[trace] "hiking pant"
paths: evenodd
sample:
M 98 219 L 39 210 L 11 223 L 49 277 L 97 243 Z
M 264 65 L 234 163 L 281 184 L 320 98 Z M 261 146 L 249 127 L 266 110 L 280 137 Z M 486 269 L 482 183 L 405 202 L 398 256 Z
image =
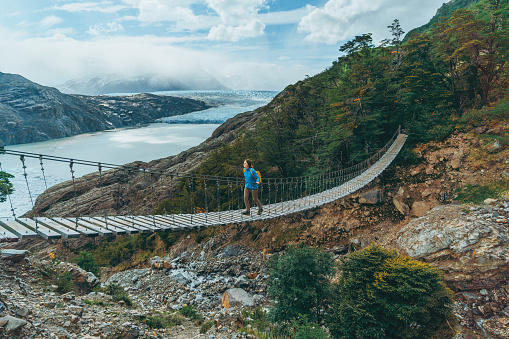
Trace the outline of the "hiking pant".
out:
M 258 198 L 258 189 L 250 189 L 246 187 L 244 189 L 244 200 L 247 212 L 248 211 L 250 211 L 249 195 L 250 191 L 254 201 L 258 207 L 258 208 L 260 211 L 262 207 L 261 203 Z

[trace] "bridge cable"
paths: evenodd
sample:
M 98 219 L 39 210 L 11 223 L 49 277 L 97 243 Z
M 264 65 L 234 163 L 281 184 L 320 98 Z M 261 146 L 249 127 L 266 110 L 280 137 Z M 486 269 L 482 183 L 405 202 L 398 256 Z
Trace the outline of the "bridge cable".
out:
M 74 162 L 72 158 L 69 164 L 72 181 L 73 185 L 73 189 L 75 205 L 75 225 L 76 231 L 78 228 L 78 220 L 80 216 L 81 218 L 81 208 L 79 208 L 78 203 L 76 186 L 75 177 L 74 172 L 75 174 L 74 167 Z
M 105 197 L 104 191 L 105 183 L 102 174 L 102 166 L 100 162 L 96 165 L 98 165 L 99 178 L 101 187 L 101 194 L 102 198 Z M 108 215 L 107 208 L 105 208 L 104 216 L 105 220 L 106 229 L 108 230 Z
M 44 192 L 45 196 L 48 192 L 48 188 L 47 181 L 45 174 L 45 171 L 43 165 L 43 157 L 41 154 L 39 157 L 40 162 L 41 170 L 42 173 L 45 186 L 45 190 Z M 53 218 L 53 209 L 50 201 L 50 207 L 49 205 L 50 211 L 50 218 Z
M 25 158 L 22 154 L 22 156 L 20 156 L 20 160 L 22 163 L 23 172 L 23 176 L 24 176 L 28 192 L 32 206 L 32 217 L 34 217 L 34 212 L 35 214 L 34 207 L 34 203 L 30 189 L 28 182 L 26 168 L 27 168 L 25 162 Z M 36 230 L 38 230 L 38 222 L 37 218 L 34 218 L 36 226 Z

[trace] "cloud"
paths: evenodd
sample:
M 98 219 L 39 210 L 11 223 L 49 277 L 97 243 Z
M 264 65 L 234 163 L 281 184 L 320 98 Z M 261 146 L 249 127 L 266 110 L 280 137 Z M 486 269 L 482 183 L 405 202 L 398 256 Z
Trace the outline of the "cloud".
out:
M 210 29 L 208 37 L 209 40 L 219 40 L 236 42 L 242 39 L 249 38 L 253 38 L 264 34 L 265 24 L 259 20 L 254 19 L 249 22 L 245 24 L 238 26 L 231 26 L 219 25 Z
M 19 11 L 15 11 L 17 12 L 14 12 L 6 14 L 7 17 L 15 17 L 21 15 L 21 12 Z
M 139 11 L 139 15 L 135 17 L 124 17 L 123 20 L 137 20 L 147 25 L 165 22 L 174 22 L 176 27 L 180 29 L 196 30 L 203 29 L 209 29 L 213 24 L 217 23 L 217 20 L 211 21 L 210 18 L 202 15 L 197 16 L 189 6 L 193 4 L 197 4 L 201 3 L 203 6 L 203 1 L 193 0 L 184 1 L 172 0 L 123 0 L 124 3 Z
M 266 2 L 265 0 L 206 0 L 208 7 L 214 10 L 220 17 L 223 23 L 227 25 L 238 25 L 242 24 L 246 21 L 250 21 L 264 6 Z
M 52 27 L 61 23 L 64 21 L 62 18 L 54 16 L 48 16 L 44 18 L 38 23 L 38 27 L 42 29 L 46 29 Z
M 302 19 L 304 17 L 310 13 L 315 7 L 310 6 L 306 6 L 298 9 L 287 11 L 282 11 L 263 13 L 256 16 L 267 25 L 277 25 L 292 24 L 299 23 Z
M 124 27 L 120 24 L 116 22 L 113 22 L 109 23 L 105 24 L 107 25 L 101 24 L 94 25 L 94 27 L 90 27 L 88 31 L 87 32 L 88 34 L 96 36 L 100 35 L 104 33 L 113 33 L 121 31 L 125 30 L 124 29 Z
M 112 6 L 110 2 L 104 2 L 100 3 L 92 2 L 79 2 L 77 3 L 73 3 L 65 4 L 61 6 L 56 6 L 52 9 L 59 10 L 69 12 L 92 12 L 111 13 L 115 13 L 122 10 L 127 7 L 120 5 Z
M 257 14 L 265 5 L 266 0 L 206 0 L 208 6 L 218 14 L 223 24 L 212 27 L 209 32 L 208 38 L 211 40 L 222 40 L 235 42 L 247 38 L 253 38 L 264 34 L 265 25 L 261 20 L 256 18 Z
M 419 26 L 427 22 L 435 14 L 436 10 L 444 1 L 440 0 L 429 0 L 425 2 L 417 0 L 330 0 L 321 8 L 313 8 L 309 14 L 302 18 L 298 27 L 299 32 L 307 34 L 305 40 L 317 43 L 333 44 L 364 33 L 373 33 L 373 40 L 378 42 L 389 35 L 387 27 L 394 19 L 399 19 L 402 27 L 407 29 Z

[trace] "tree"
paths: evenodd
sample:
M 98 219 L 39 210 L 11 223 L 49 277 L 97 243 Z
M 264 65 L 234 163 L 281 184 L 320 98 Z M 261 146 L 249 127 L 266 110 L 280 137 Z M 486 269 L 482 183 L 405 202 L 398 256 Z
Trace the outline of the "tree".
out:
M 310 322 L 314 322 L 319 321 L 322 317 L 329 291 L 329 282 L 328 277 L 333 273 L 334 265 L 331 255 L 321 250 L 308 247 L 290 247 L 283 256 L 277 257 L 269 261 L 270 274 L 268 282 L 268 293 L 276 302 L 270 311 L 269 316 L 273 321 L 282 322 L 289 324 L 303 316 L 307 316 Z
M 14 177 L 14 176 L 8 173 L 1 171 L 0 172 L 0 203 L 5 202 L 7 195 L 8 195 L 12 194 L 14 190 L 12 184 L 9 180 L 9 179 Z M 3 148 L 4 147 L 0 147 L 0 154 L 2 154 Z
M 393 37 L 392 41 L 392 45 L 396 46 L 396 65 L 398 68 L 401 62 L 400 47 L 402 41 L 401 38 L 404 33 L 405 33 L 402 29 L 401 27 L 398 19 L 395 19 L 391 25 L 387 26 L 390 30 Z
M 445 322 L 454 319 L 451 307 L 453 303 L 453 292 L 444 285 L 442 272 L 430 264 L 414 260 L 406 256 L 398 255 L 396 251 L 384 249 L 375 243 L 363 250 L 352 253 L 342 260 L 340 265 L 341 277 L 333 289 L 331 314 L 328 320 L 329 329 L 334 338 L 431 338 Z
M 95 260 L 94 256 L 90 253 L 82 251 L 78 257 L 76 257 L 76 261 L 77 265 L 86 271 L 91 272 L 98 277 L 99 273 L 99 266 Z

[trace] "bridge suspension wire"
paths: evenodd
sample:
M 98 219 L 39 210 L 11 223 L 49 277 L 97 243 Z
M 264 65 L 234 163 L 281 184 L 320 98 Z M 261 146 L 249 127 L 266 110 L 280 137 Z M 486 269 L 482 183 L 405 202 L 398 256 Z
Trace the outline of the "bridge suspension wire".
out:
M 255 203 L 250 215 L 245 216 L 240 213 L 244 208 L 244 178 L 206 175 L 173 171 L 156 171 L 145 168 L 123 165 L 124 166 L 16 151 L 5 150 L 4 154 L 39 159 L 47 191 L 47 182 L 43 162 L 53 161 L 68 163 L 71 173 L 74 206 L 74 212 L 68 211 L 68 217 L 74 216 L 75 231 L 80 227 L 86 230 L 77 232 L 82 234 L 90 230 L 89 219 L 83 219 L 83 211 L 78 201 L 78 180 L 75 175 L 75 167 L 80 166 L 91 166 L 98 171 L 97 182 L 101 190 L 101 196 L 105 198 L 106 180 L 112 179 L 117 192 L 111 196 L 116 198 L 115 208 L 118 212 L 118 216 L 108 216 L 108 207 L 104 206 L 103 216 L 89 215 L 90 207 L 86 209 L 85 216 L 113 233 L 124 230 L 128 232 L 154 230 L 159 228 L 160 223 L 166 223 L 164 227 L 180 228 L 189 226 L 198 227 L 272 218 L 312 208 L 332 201 L 369 185 L 394 159 L 406 140 L 406 135 L 401 135 L 398 130 L 386 145 L 363 161 L 352 166 L 320 174 L 279 178 L 264 177 L 259 187 L 259 197 L 263 207 L 263 213 L 257 217 L 257 207 Z M 141 189 L 147 195 L 168 197 L 166 203 L 160 207 L 160 216 L 149 210 L 149 204 L 138 204 Z M 32 197 L 24 164 L 25 182 Z M 170 186 L 168 194 L 164 193 L 162 184 Z M 83 182 L 79 181 L 80 195 L 83 190 Z M 50 219 L 56 220 L 50 208 Z M 44 226 L 50 221 L 41 219 Z M 105 170 L 113 170 L 107 176 Z M 35 212 L 32 198 L 33 217 Z M 14 208 L 11 203 L 11 209 L 14 215 Z
M 44 195 L 45 194 L 47 194 L 48 188 L 47 181 L 43 164 L 43 158 L 41 154 L 39 157 L 39 158 L 41 170 L 45 187 Z M 50 210 L 50 217 L 53 218 L 53 211 L 51 203 L 50 204 L 49 208 Z

